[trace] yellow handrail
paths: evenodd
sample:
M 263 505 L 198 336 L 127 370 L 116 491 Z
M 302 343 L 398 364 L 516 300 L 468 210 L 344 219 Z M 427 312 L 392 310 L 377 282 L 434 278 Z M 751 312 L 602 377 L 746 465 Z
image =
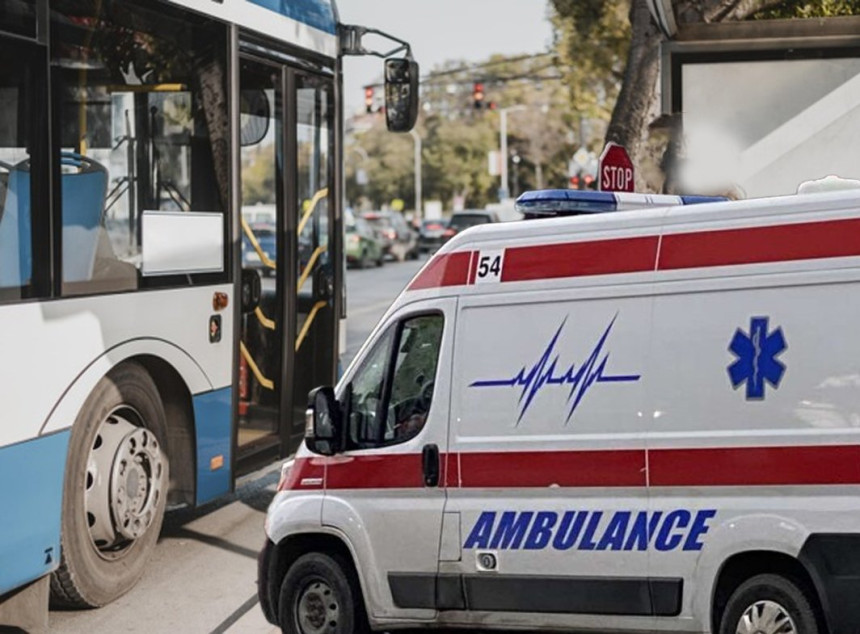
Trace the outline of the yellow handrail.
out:
M 312 308 L 305 321 L 297 338 L 295 346 L 295 350 L 298 351 L 305 338 L 316 315 L 319 310 L 327 305 L 327 302 L 322 300 L 317 302 Z
M 276 269 L 276 262 L 270 259 L 260 246 L 252 230 L 245 219 L 243 217 L 241 220 L 242 229 L 260 258 L 262 263 L 266 266 L 272 269 Z
M 266 317 L 261 308 L 259 306 L 256 307 L 254 312 L 260 323 L 263 327 L 272 330 L 276 330 L 276 322 Z
M 316 192 L 309 202 L 308 207 L 298 225 L 297 234 L 301 234 L 305 225 L 315 210 L 315 208 L 319 201 L 328 195 L 328 188 L 326 187 Z
M 240 341 L 240 352 L 257 380 L 264 389 L 274 390 L 274 385 L 273 381 L 265 377 L 251 356 L 250 353 L 244 343 Z
M 327 250 L 327 245 L 319 245 L 314 251 L 298 281 L 297 288 L 297 292 L 300 292 L 319 256 Z

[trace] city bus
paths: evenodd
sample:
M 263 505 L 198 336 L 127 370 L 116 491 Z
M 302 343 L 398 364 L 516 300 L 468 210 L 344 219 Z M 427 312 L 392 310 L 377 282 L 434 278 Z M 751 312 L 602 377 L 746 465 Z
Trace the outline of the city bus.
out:
M 111 602 L 136 584 L 156 543 L 166 506 L 204 504 L 232 491 L 236 478 L 293 452 L 302 437 L 308 390 L 335 379 L 344 293 L 342 218 L 342 55 L 371 53 L 385 58 L 387 123 L 392 131 L 408 131 L 417 116 L 417 66 L 405 41 L 384 54 L 365 50 L 360 37 L 375 30 L 340 24 L 332 0 L 8 0 L 0 4 L 0 500 L 0 624 L 37 629 L 46 624 L 48 604 L 91 608 Z M 256 234 L 264 219 L 267 239 Z

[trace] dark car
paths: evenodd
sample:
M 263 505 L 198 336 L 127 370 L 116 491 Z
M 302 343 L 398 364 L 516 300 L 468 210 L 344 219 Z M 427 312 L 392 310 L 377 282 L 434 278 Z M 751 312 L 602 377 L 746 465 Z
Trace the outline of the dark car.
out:
M 250 228 L 263 254 L 272 262 L 276 262 L 277 256 L 276 226 L 269 224 L 251 224 Z M 275 275 L 275 269 L 265 263 L 260 255 L 252 244 L 247 235 L 243 234 L 242 247 L 242 268 L 257 269 L 265 276 Z
M 444 242 L 448 240 L 458 233 L 470 227 L 484 224 L 500 222 L 498 215 L 494 211 L 480 210 L 466 210 L 453 213 L 447 228 L 444 232 L 443 237 Z
M 421 222 L 418 240 L 419 251 L 424 252 L 431 252 L 438 248 L 443 244 L 445 231 L 448 227 L 448 221 L 445 219 L 426 219 Z
M 360 216 L 382 235 L 384 252 L 399 261 L 418 258 L 418 240 L 414 231 L 400 213 L 387 211 L 375 211 L 373 212 L 366 212 Z

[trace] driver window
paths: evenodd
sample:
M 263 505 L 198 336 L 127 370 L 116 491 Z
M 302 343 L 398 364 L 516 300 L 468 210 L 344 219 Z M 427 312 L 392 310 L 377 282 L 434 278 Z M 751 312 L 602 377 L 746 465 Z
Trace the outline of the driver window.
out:
M 394 365 L 386 423 L 384 440 L 388 442 L 405 440 L 414 436 L 423 428 L 429 411 L 434 390 L 435 377 L 442 335 L 443 319 L 442 315 L 425 315 L 405 320 L 401 328 L 393 361 Z
M 395 329 L 391 327 L 376 344 L 357 371 L 351 385 L 349 404 L 349 422 L 348 426 L 350 439 L 355 446 L 364 446 L 368 441 L 379 437 L 379 425 L 377 419 L 380 410 L 379 405 L 382 398 L 384 380 Z
M 434 384 L 444 321 L 441 314 L 414 316 L 389 329 L 376 343 L 357 371 L 348 389 L 348 432 L 350 443 L 354 448 L 367 448 L 405 441 L 419 433 L 426 421 L 434 391 Z

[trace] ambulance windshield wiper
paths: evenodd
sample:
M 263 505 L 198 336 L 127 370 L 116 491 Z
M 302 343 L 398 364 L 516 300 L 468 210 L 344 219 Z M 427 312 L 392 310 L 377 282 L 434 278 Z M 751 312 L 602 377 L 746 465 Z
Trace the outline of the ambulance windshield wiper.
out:
M 617 313 L 610 322 L 587 359 L 577 369 L 575 364 L 571 364 L 564 374 L 555 374 L 560 355 L 555 354 L 555 347 L 567 320 L 565 318 L 536 363 L 528 371 L 525 365 L 512 379 L 482 380 L 473 382 L 469 387 L 522 387 L 519 402 L 522 406 L 517 422 L 519 424 L 538 393 L 545 387 L 552 385 L 571 385 L 567 402 L 573 401 L 564 424 L 569 423 L 577 407 L 591 387 L 597 383 L 634 382 L 640 380 L 640 375 L 609 375 L 604 373 L 609 357 L 609 352 L 601 357 L 603 348 L 617 317 Z

